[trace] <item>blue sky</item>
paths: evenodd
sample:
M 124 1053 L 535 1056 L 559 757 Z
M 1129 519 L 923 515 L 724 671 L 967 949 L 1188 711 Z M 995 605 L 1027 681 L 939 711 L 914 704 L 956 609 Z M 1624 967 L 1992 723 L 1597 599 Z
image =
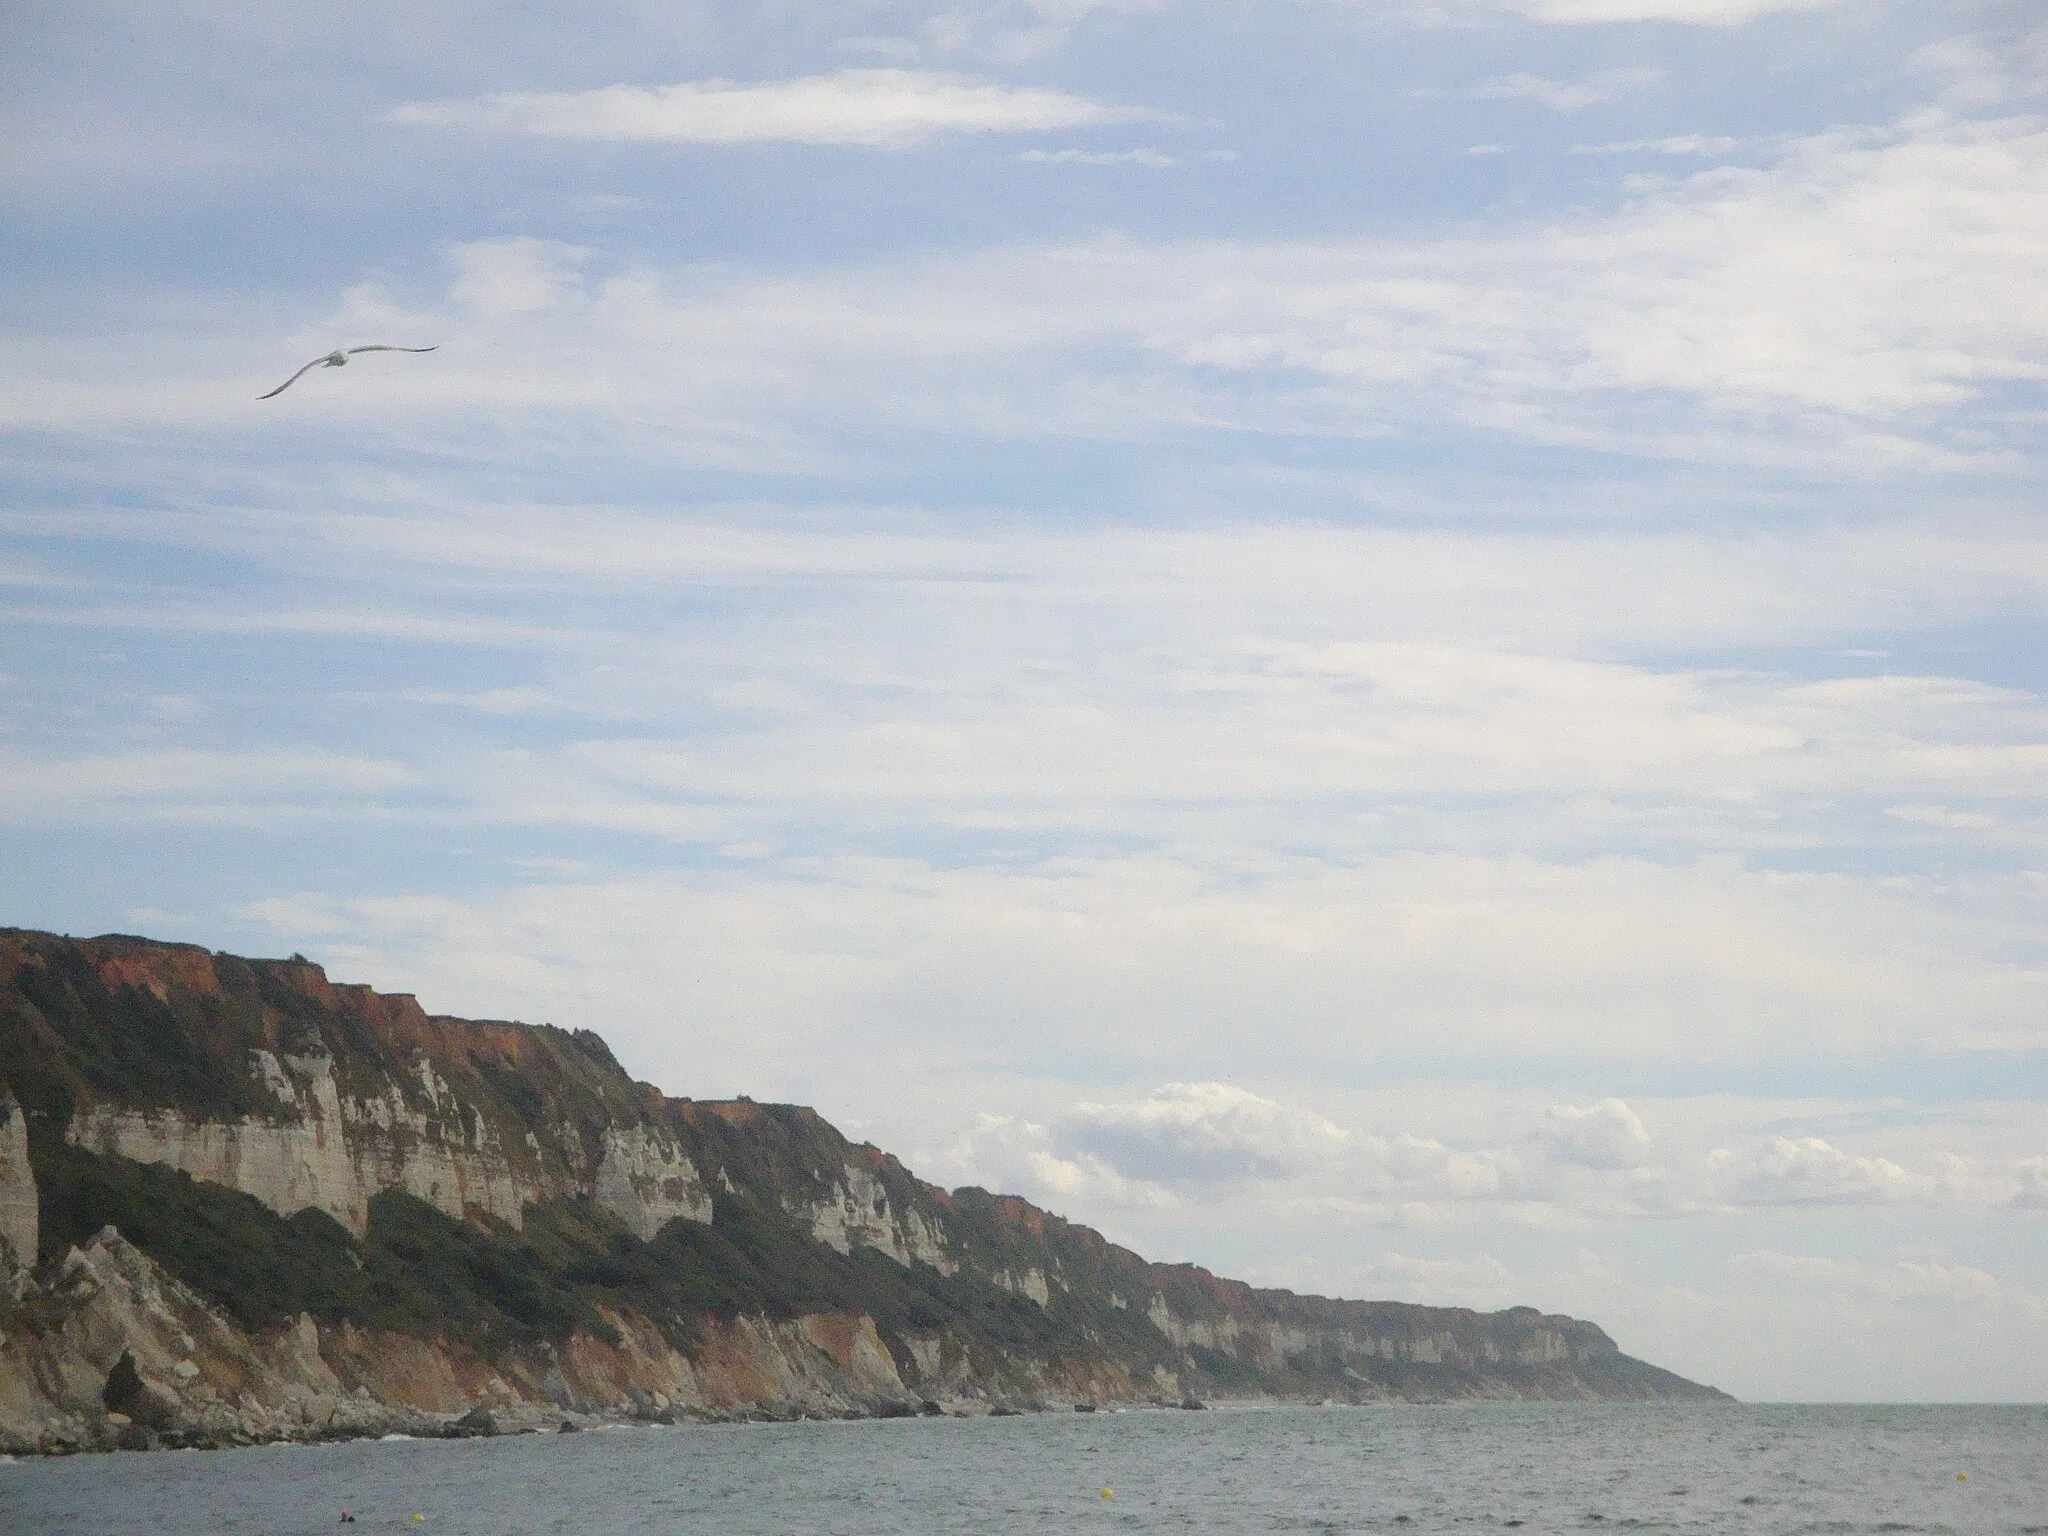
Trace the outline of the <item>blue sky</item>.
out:
M 1157 1255 L 1302 1288 L 1592 1315 L 1633 1351 L 1753 1397 L 2038 1398 L 2048 1393 L 2048 666 L 2048 535 L 2040 516 L 2048 345 L 2048 34 L 2020 4 L 1842 0 L 1310 0 L 1261 6 L 1029 0 L 980 6 L 84 5 L 10 18 L 0 72 L 0 889 L 9 923 L 305 954 L 442 1011 L 590 1025 L 669 1092 L 802 1099 L 938 1179 L 1014 1188 Z M 438 346 L 429 356 L 371 355 L 256 401 L 310 356 L 365 341 Z

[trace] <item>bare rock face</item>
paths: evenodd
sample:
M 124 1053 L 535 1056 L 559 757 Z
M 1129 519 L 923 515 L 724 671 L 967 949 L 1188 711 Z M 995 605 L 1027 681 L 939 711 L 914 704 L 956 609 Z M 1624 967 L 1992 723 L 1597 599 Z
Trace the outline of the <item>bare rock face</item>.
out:
M 0 1098 L 0 1287 L 13 1289 L 15 1278 L 33 1270 L 39 1257 L 39 1198 L 29 1159 L 27 1127 L 20 1105 L 10 1097 Z
M 709 1325 L 694 1355 L 680 1353 L 644 1317 L 608 1314 L 608 1340 L 578 1330 L 560 1346 L 492 1364 L 460 1345 L 343 1325 L 324 1330 L 309 1315 L 264 1336 L 245 1333 L 111 1229 L 64 1255 L 48 1288 L 32 1287 L 33 1320 L 0 1343 L 0 1449 L 10 1453 L 348 1437 L 393 1432 L 470 1435 L 534 1429 L 569 1411 L 597 1418 L 713 1417 L 764 1410 L 836 1416 L 915 1411 L 919 1399 L 906 1387 L 871 1318 L 818 1313 L 781 1322 L 746 1317 Z
M 110 1372 L 101 1390 L 101 1401 L 111 1418 L 117 1415 L 147 1430 L 159 1432 L 176 1428 L 180 1417 L 180 1404 L 174 1393 L 165 1387 L 142 1378 L 135 1364 L 132 1351 L 124 1350 Z
M 152 1436 L 151 1443 L 230 1443 L 287 1436 L 304 1428 L 303 1403 L 340 1385 L 317 1356 L 250 1337 L 109 1227 L 87 1245 L 70 1249 L 39 1284 L 31 1282 L 0 1347 L 0 1445 L 11 1451 L 101 1448 Z M 355 1401 L 345 1417 L 337 1400 L 332 1418 L 366 1433 L 392 1418 L 379 1404 Z
M 607 1128 L 592 1191 L 596 1199 L 643 1238 L 650 1238 L 672 1219 L 709 1223 L 714 1213 L 711 1198 L 694 1164 L 674 1142 L 641 1125 Z
M 887 1187 L 872 1169 L 848 1162 L 838 1169 L 836 1181 L 822 1199 L 799 1207 L 810 1223 L 813 1236 L 842 1254 L 851 1252 L 856 1245 L 876 1249 L 905 1266 L 921 1262 L 949 1275 L 958 1269 L 946 1248 L 943 1229 L 914 1208 L 898 1211 L 892 1206 Z

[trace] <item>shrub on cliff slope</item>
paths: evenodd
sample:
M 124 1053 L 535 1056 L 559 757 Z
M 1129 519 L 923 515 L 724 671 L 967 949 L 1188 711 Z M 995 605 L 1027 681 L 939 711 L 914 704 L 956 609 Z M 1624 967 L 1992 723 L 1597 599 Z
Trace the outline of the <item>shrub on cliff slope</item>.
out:
M 360 1315 L 370 1310 L 368 1288 L 349 1233 L 325 1213 L 311 1208 L 284 1219 L 251 1197 L 162 1166 L 100 1157 L 45 1135 L 31 1137 L 31 1159 L 41 1195 L 41 1251 L 53 1260 L 110 1224 L 169 1271 L 251 1327 L 265 1327 L 309 1311 L 324 1319 Z
M 325 1323 L 348 1322 L 464 1344 L 486 1357 L 543 1341 L 560 1342 L 577 1329 L 610 1338 L 599 1306 L 649 1317 L 685 1352 L 696 1347 L 698 1322 L 708 1316 L 789 1318 L 819 1312 L 866 1313 L 887 1339 L 954 1326 L 995 1350 L 1051 1355 L 1087 1347 L 1079 1325 L 973 1276 L 946 1277 L 925 1266 L 904 1267 L 869 1249 L 842 1254 L 817 1241 L 786 1214 L 741 1195 L 720 1195 L 712 1224 L 676 1220 L 645 1241 L 592 1201 L 579 1197 L 528 1207 L 523 1227 L 460 1221 L 397 1189 L 377 1194 L 361 1241 L 317 1209 L 283 1218 L 254 1198 L 158 1165 L 98 1155 L 47 1137 L 37 1137 L 32 1156 L 42 1193 L 42 1244 L 53 1257 L 111 1223 L 150 1257 L 251 1328 L 275 1327 L 307 1311 Z

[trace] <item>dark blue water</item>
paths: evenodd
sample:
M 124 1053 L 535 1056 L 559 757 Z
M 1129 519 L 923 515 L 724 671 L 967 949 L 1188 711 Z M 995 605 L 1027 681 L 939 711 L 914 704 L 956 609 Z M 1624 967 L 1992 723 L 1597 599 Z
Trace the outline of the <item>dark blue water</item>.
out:
M 305 1448 L 109 1455 L 0 1465 L 0 1531 L 76 1536 L 261 1536 L 334 1531 L 344 1506 L 359 1516 L 350 1536 L 401 1530 L 435 1536 L 718 1532 L 723 1536 L 865 1536 L 884 1533 L 1038 1536 L 1050 1532 L 1310 1532 L 1583 1531 L 2048 1533 L 2048 1411 L 2041 1408 L 1529 1405 L 1516 1404 L 1145 1413 L 635 1429 L 459 1442 L 390 1441 Z

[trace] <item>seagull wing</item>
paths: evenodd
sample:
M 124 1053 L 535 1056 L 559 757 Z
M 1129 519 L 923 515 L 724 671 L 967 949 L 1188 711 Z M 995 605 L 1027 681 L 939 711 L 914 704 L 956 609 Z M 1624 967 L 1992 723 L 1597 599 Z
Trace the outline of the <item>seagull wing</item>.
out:
M 437 346 L 417 347 L 407 347 L 377 344 L 346 348 L 348 356 L 360 353 L 382 351 L 394 351 L 416 353 L 422 353 L 436 350 Z
M 306 372 L 322 364 L 325 360 L 324 356 L 305 365 L 282 384 L 272 391 L 258 397 L 259 400 L 272 398 L 282 393 L 301 377 Z

